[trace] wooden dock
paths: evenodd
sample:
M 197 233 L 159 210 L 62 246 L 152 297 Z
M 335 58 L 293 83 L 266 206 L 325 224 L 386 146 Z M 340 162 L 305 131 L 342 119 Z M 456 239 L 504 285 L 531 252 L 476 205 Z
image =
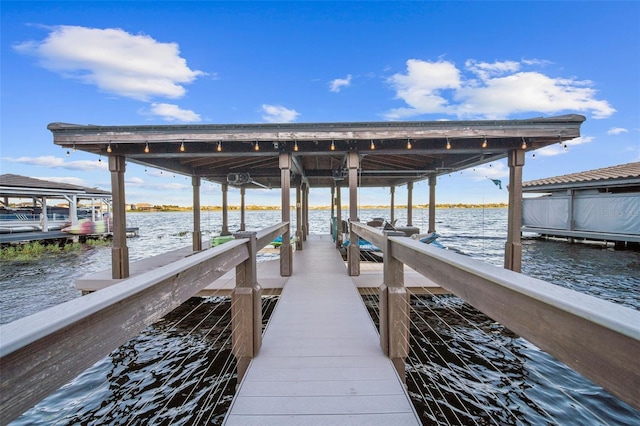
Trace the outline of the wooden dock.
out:
M 225 420 L 226 425 L 304 425 L 319 424 L 418 425 L 420 422 L 404 387 L 390 359 L 383 354 L 376 329 L 364 305 L 354 282 L 348 275 L 343 260 L 328 236 L 314 236 L 307 241 L 304 250 L 294 252 L 294 274 L 286 281 L 281 297 L 265 332 L 260 352 L 251 362 Z

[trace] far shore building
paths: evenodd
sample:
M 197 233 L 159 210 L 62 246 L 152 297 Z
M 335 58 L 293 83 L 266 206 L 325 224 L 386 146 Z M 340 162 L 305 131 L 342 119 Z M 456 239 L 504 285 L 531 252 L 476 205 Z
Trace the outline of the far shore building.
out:
M 613 242 L 617 247 L 636 246 L 640 243 L 640 161 L 610 167 L 553 177 L 523 182 L 522 189 L 524 194 L 543 194 L 536 197 L 523 199 L 522 231 L 536 233 L 542 236 L 564 238 L 571 241 L 580 240 Z

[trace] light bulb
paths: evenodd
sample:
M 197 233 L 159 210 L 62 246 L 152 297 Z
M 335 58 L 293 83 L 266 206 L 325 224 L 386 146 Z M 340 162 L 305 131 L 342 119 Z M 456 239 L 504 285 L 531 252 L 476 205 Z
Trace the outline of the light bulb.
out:
M 410 140 L 408 140 L 407 143 L 407 149 L 412 149 L 412 145 Z
M 294 151 L 296 151 L 296 153 L 299 149 L 297 142 L 296 140 L 294 143 Z
M 336 142 L 332 141 L 330 146 L 330 150 L 333 151 L 334 151 L 336 147 L 335 148 L 335 143 Z
M 486 148 L 488 145 L 487 139 L 485 138 L 484 138 L 481 146 L 483 147 L 481 148 Z
M 185 152 L 185 149 L 184 142 L 181 142 L 180 148 L 180 152 Z
M 219 152 L 223 151 L 222 150 L 222 148 L 221 141 L 218 141 L 216 150 Z
M 145 146 L 144 151 L 145 153 L 149 153 L 150 151 L 150 149 L 148 143 L 146 143 Z

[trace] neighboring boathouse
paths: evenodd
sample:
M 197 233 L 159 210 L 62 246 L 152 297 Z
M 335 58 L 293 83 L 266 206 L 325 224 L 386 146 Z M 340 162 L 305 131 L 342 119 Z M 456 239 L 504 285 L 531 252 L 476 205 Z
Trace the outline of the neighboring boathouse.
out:
M 523 231 L 536 233 L 546 236 L 567 238 L 571 241 L 577 239 L 615 242 L 617 247 L 630 243 L 636 245 L 640 242 L 640 161 L 616 166 L 524 182 L 522 186 L 523 193 L 546 193 L 536 198 L 523 198 Z

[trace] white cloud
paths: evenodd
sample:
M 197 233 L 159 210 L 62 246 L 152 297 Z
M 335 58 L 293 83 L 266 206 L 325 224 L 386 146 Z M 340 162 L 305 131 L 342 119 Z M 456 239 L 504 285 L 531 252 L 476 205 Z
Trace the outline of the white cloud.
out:
M 533 153 L 537 155 L 546 156 L 546 157 L 559 155 L 567 153 L 571 147 L 591 142 L 595 138 L 591 137 L 579 137 L 574 139 L 551 145 L 545 147 L 534 151 Z
M 465 74 L 451 62 L 446 61 L 430 62 L 411 58 L 407 63 L 406 73 L 393 75 L 387 82 L 396 90 L 396 97 L 404 101 L 408 107 L 392 109 L 385 114 L 388 119 L 398 119 L 426 114 L 446 114 L 464 118 L 484 118 L 493 119 L 506 118 L 512 115 L 530 112 L 553 114 L 569 111 L 574 112 L 590 112 L 594 118 L 605 118 L 610 116 L 616 111 L 607 101 L 596 99 L 596 91 L 592 88 L 593 83 L 589 81 L 580 81 L 573 78 L 556 78 L 534 71 L 522 71 L 523 66 L 545 65 L 541 60 L 505 61 L 490 63 L 467 60 Z
M 179 46 L 175 43 L 161 43 L 146 35 L 134 35 L 117 28 L 100 29 L 75 26 L 55 26 L 44 40 L 23 42 L 13 45 L 16 51 L 38 57 L 41 66 L 66 78 L 75 78 L 87 84 L 91 84 L 106 92 L 140 100 L 146 100 L 155 96 L 178 98 L 185 94 L 184 84 L 191 82 L 205 73 L 188 68 L 185 58 L 180 57 Z
M 200 115 L 190 110 L 181 109 L 178 105 L 163 103 L 152 103 L 150 107 L 150 113 L 154 115 L 162 117 L 163 120 L 172 122 L 173 121 L 187 122 L 192 123 L 201 121 Z
M 10 157 L 2 158 L 2 160 L 12 163 L 26 164 L 27 165 L 55 169 L 61 169 L 81 171 L 108 170 L 107 160 L 98 161 L 98 159 L 92 161 L 86 160 L 68 161 L 63 158 L 52 156 L 46 156 L 32 157 L 24 156 L 22 157 L 14 158 Z
M 390 111 L 386 116 L 391 119 L 399 119 L 427 113 L 455 113 L 442 93 L 445 89 L 457 89 L 461 86 L 460 72 L 452 63 L 444 61 L 430 62 L 410 58 L 407 62 L 407 74 L 395 74 L 388 79 L 388 83 L 396 90 L 396 97 L 406 102 L 410 108 L 399 108 Z
M 340 78 L 332 80 L 329 84 L 330 90 L 332 92 L 340 92 L 343 87 L 348 87 L 351 85 L 352 75 L 350 74 L 344 79 L 340 79 Z
M 607 132 L 607 134 L 612 135 L 616 135 L 624 133 L 626 133 L 629 131 L 625 128 L 616 127 L 609 129 Z
M 292 109 L 288 109 L 282 106 L 263 104 L 262 107 L 263 114 L 262 118 L 267 122 L 274 123 L 286 123 L 293 122 L 297 117 L 297 116 L 301 114 Z

